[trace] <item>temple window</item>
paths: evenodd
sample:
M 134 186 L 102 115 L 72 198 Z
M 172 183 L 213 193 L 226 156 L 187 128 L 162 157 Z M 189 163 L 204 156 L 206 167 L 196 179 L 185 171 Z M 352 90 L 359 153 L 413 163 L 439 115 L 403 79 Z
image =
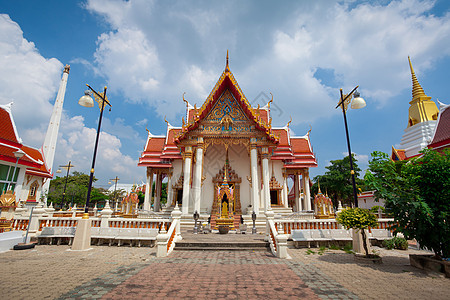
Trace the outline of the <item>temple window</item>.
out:
M 38 185 L 37 181 L 35 181 L 31 184 L 28 197 L 29 200 L 36 200 L 36 194 L 38 186 Z

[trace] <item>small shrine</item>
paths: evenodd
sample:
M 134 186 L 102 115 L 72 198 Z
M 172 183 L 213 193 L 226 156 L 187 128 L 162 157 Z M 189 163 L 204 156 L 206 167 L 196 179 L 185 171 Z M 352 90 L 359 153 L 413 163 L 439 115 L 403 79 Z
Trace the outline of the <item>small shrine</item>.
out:
M 227 153 L 225 164 L 219 172 L 213 179 L 215 190 L 215 194 L 211 214 L 211 228 L 216 229 L 220 226 L 228 226 L 231 230 L 239 227 L 240 218 L 242 214 L 240 202 L 240 187 L 241 179 L 230 166 Z
M 11 190 L 9 190 L 5 192 L 0 196 L 0 203 L 1 215 L 0 217 L 3 219 L 7 219 L 9 220 L 13 218 L 14 212 L 17 207 L 16 202 L 16 197 L 15 193 Z
M 123 217 L 129 218 L 136 217 L 137 217 L 138 206 L 139 202 L 138 194 L 135 188 L 133 191 L 128 194 L 128 195 L 124 197 L 121 203 L 121 209 Z
M 322 219 L 334 218 L 335 217 L 335 213 L 332 201 L 327 195 L 322 194 L 322 193 L 320 189 L 320 183 L 318 189 L 318 194 L 315 196 L 314 201 L 314 206 L 315 218 Z

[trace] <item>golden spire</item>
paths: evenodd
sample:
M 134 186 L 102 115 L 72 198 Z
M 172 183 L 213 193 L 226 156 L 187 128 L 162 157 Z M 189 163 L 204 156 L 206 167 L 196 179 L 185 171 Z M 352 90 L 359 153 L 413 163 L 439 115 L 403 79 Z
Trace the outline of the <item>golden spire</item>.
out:
M 423 89 L 418 81 L 416 76 L 409 56 L 408 55 L 408 59 L 412 77 L 412 85 L 413 83 L 412 90 L 412 95 L 414 101 L 417 97 L 426 96 Z
M 322 194 L 320 187 L 320 182 L 318 178 L 318 194 Z
M 431 97 L 427 96 L 418 81 L 416 76 L 409 56 L 408 55 L 408 59 L 411 72 L 412 80 L 412 99 L 409 103 L 410 105 L 409 109 L 408 126 L 409 127 L 413 126 L 419 123 L 433 120 L 437 120 L 437 118 L 439 111 L 435 103 L 431 101 Z
M 226 72 L 230 72 L 229 63 L 229 59 L 228 48 L 227 51 L 226 62 L 226 66 L 225 70 Z

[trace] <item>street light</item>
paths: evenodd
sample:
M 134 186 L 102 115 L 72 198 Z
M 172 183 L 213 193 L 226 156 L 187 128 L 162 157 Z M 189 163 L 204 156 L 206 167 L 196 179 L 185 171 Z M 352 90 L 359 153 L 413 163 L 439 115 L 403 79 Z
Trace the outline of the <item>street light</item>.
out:
M 342 89 L 340 89 L 340 101 L 336 107 L 336 110 L 340 105 L 342 108 L 343 114 L 346 134 L 349 157 L 353 188 L 354 204 L 355 207 L 358 207 L 357 191 L 353 166 L 353 162 L 351 149 L 346 115 L 346 111 L 351 101 L 351 109 L 358 109 L 362 108 L 366 106 L 364 99 L 360 97 L 360 95 L 357 91 L 358 86 L 356 86 L 348 95 L 344 95 Z M 351 99 L 353 94 L 353 102 Z
M 14 156 L 16 157 L 16 161 L 12 176 L 10 182 L 9 180 L 7 186 L 6 191 L 8 191 L 11 184 L 14 179 L 14 178 L 16 171 L 19 159 L 23 157 L 26 154 L 20 149 L 17 151 L 13 152 Z
M 92 162 L 92 166 L 90 172 L 90 177 L 85 207 L 85 212 L 82 218 L 78 223 L 74 239 L 72 246 L 72 250 L 87 250 L 90 246 L 91 232 L 91 227 L 88 210 L 89 210 L 89 203 L 92 186 L 93 179 L 94 175 L 94 170 L 99 138 L 103 113 L 104 108 L 105 104 L 109 105 L 111 111 L 111 105 L 106 96 L 107 89 L 106 85 L 104 88 L 104 92 L 100 94 L 93 89 L 87 84 L 86 85 L 92 92 L 96 101 L 98 102 L 100 109 L 100 114 L 97 131 Z M 84 96 L 81 97 L 78 102 L 81 106 L 88 107 L 94 107 L 94 102 L 89 91 L 86 91 Z
M 114 195 L 114 206 L 117 201 L 117 197 L 116 192 L 117 182 L 120 180 L 117 175 L 114 179 L 110 179 L 110 181 L 113 181 L 115 182 Z M 112 182 L 109 182 L 109 183 L 110 184 Z
M 64 203 L 66 189 L 69 173 L 71 168 L 75 166 L 71 164 L 71 161 L 69 161 L 69 163 L 67 165 L 63 166 L 58 166 L 61 168 L 66 168 L 67 170 L 66 178 L 64 188 L 63 195 L 61 203 L 62 206 Z
M 99 105 L 100 109 L 100 114 L 97 131 L 93 157 L 92 162 L 92 166 L 90 172 L 90 178 L 88 188 L 86 203 L 85 208 L 85 212 L 82 218 L 88 218 L 88 213 L 90 197 L 92 186 L 93 179 L 94 175 L 94 170 L 97 151 L 102 119 L 104 107 L 105 107 L 105 103 L 111 107 L 111 105 L 106 96 L 107 86 L 104 87 L 104 92 L 100 94 L 92 88 L 87 84 L 86 84 L 89 89 L 93 92 L 94 96 Z M 85 91 L 85 95 L 80 98 L 78 102 L 81 106 L 88 107 L 94 107 L 94 102 L 89 91 Z

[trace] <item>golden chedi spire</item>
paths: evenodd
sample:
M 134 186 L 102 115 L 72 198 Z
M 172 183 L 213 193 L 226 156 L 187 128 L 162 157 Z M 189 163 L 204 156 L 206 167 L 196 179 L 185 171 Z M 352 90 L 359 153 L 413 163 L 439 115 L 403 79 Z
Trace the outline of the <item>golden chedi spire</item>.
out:
M 412 80 L 412 100 L 409 102 L 410 106 L 409 110 L 408 127 L 414 126 L 419 123 L 433 120 L 437 120 L 438 113 L 439 111 L 435 103 L 431 101 L 431 97 L 427 96 L 424 91 L 417 79 L 409 56 L 408 55 L 408 59 L 411 72 Z
M 229 56 L 228 51 L 227 49 L 226 64 L 225 72 L 230 72 L 229 63 Z

